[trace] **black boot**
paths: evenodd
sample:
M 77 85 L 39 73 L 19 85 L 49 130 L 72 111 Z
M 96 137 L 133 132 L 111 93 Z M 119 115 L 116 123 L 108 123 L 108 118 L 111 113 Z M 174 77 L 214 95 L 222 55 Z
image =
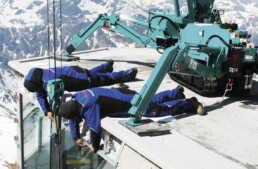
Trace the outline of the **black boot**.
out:
M 191 113 L 195 113 L 200 115 L 204 115 L 204 109 L 203 105 L 199 102 L 198 101 L 196 97 L 192 97 L 192 98 L 186 100 L 190 100 L 192 103 L 192 109 L 190 111 Z
M 138 72 L 137 68 L 132 68 L 130 72 L 127 74 L 130 75 L 131 79 L 130 77 L 131 81 L 133 78 L 134 80 Z
M 178 99 L 185 99 L 185 96 L 183 92 L 184 92 L 184 89 L 182 85 L 179 85 L 176 87 L 178 91 Z
M 108 62 L 110 66 L 110 68 L 109 72 L 113 72 L 113 66 L 114 62 L 111 58 Z

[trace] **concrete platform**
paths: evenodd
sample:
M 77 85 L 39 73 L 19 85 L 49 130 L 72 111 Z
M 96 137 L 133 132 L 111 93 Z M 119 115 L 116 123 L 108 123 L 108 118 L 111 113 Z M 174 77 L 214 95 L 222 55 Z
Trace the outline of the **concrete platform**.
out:
M 217 103 L 222 97 L 214 97 L 210 98 L 201 96 L 185 88 L 185 95 L 189 98 L 195 96 L 204 104 L 207 115 L 203 116 L 184 114 L 175 117 L 176 121 L 166 123 L 171 129 L 172 134 L 163 136 L 143 138 L 140 138 L 133 133 L 130 133 L 131 137 L 126 137 L 125 142 L 129 144 L 129 138 L 133 147 L 138 151 L 142 150 L 145 151 L 149 150 L 150 156 L 159 156 L 151 159 L 163 158 L 164 168 L 184 168 L 209 168 L 258 168 L 258 146 L 257 142 L 258 138 L 258 96 L 248 97 L 244 94 L 230 97 L 225 97 L 223 102 L 219 105 Z M 103 58 L 103 60 L 111 58 L 115 61 L 114 70 L 119 70 L 133 67 L 137 67 L 139 71 L 137 77 L 138 81 L 127 83 L 131 88 L 139 92 L 152 70 L 160 55 L 151 49 L 114 49 L 109 56 L 107 51 L 104 57 L 101 53 L 96 56 L 89 56 L 87 59 L 92 62 L 96 59 Z M 102 121 L 102 126 L 110 132 L 116 133 L 115 136 L 125 135 L 128 131 L 116 124 L 119 120 L 107 118 Z M 167 76 L 166 76 L 158 90 L 158 92 L 175 88 L 178 84 L 174 82 Z M 258 80 L 256 77 L 253 82 L 253 87 L 258 94 Z M 134 141 L 132 137 L 137 137 Z M 157 152 L 153 151 L 157 148 Z M 148 154 L 146 152 L 141 154 Z
M 170 128 L 170 133 L 159 136 L 147 136 L 141 137 L 119 124 L 119 120 L 126 120 L 119 118 L 104 118 L 102 121 L 102 128 L 113 137 L 113 140 L 118 140 L 112 149 L 113 151 L 102 153 L 102 156 L 106 156 L 110 160 L 119 168 L 125 168 L 128 164 L 132 168 L 156 168 L 183 169 L 242 169 L 246 168 L 251 169 L 258 169 L 258 97 L 256 93 L 251 97 L 241 94 L 230 97 L 226 96 L 223 102 L 219 106 L 217 103 L 222 97 L 203 97 L 185 88 L 185 94 L 187 98 L 195 96 L 198 100 L 204 104 L 207 115 L 203 116 L 192 114 L 184 114 L 173 117 L 176 119 L 170 117 L 154 118 L 152 120 L 162 122 L 165 126 Z M 138 71 L 137 80 L 126 84 L 131 88 L 139 92 L 147 79 L 159 58 L 160 54 L 153 49 L 145 48 L 111 48 L 105 50 L 86 53 L 81 53 L 75 56 L 80 57 L 80 61 L 65 62 L 61 65 L 78 65 L 89 68 L 93 67 L 112 59 L 114 60 L 114 71 L 137 67 Z M 31 67 L 40 67 L 49 68 L 48 61 L 36 60 L 35 61 L 11 62 L 9 64 L 22 74 L 26 74 Z M 158 90 L 158 92 L 175 88 L 178 84 L 172 81 L 167 74 Z M 258 94 L 258 78 L 254 78 L 253 87 Z M 62 64 L 58 60 L 57 67 Z M 51 67 L 54 63 L 51 61 Z

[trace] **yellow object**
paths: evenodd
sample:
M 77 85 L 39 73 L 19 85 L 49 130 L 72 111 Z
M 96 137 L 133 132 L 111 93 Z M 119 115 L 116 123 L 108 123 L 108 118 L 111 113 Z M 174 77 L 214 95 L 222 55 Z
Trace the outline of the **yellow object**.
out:
M 90 165 L 91 163 L 92 162 L 88 159 L 83 159 L 85 160 L 68 160 L 66 161 L 66 165 L 86 165 L 86 164 Z
M 16 168 L 15 164 L 10 163 L 8 169 L 17 169 L 17 166 Z

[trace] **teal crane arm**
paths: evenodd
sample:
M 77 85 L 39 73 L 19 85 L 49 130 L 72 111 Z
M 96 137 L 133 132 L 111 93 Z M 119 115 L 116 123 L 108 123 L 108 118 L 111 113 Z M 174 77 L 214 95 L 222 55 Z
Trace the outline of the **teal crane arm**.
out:
M 128 113 L 130 114 L 130 120 L 126 123 L 133 126 L 141 125 L 141 117 L 143 116 L 144 112 L 147 108 L 157 90 L 165 76 L 168 71 L 173 67 L 172 65 L 176 64 L 178 59 L 178 58 L 187 57 L 187 54 L 189 50 L 189 45 L 184 45 L 180 46 L 178 43 L 177 45 L 170 47 L 164 51 L 164 52 L 153 70 L 146 83 L 142 88 L 140 92 L 140 93 L 135 95 L 131 102 L 132 106 Z M 180 48 L 183 49 L 179 51 Z
M 180 26 L 183 27 L 189 23 L 193 23 L 195 20 L 199 22 L 203 23 L 205 19 L 210 22 L 215 22 L 221 23 L 218 11 L 212 11 L 214 0 L 187 0 L 188 8 L 188 14 L 184 16 L 180 14 L 178 0 L 173 0 L 175 8 L 175 14 L 165 13 L 150 12 L 148 21 L 143 21 L 139 19 L 133 17 L 129 17 L 121 14 L 114 14 L 109 16 L 106 14 L 101 14 L 90 24 L 86 28 L 82 30 L 78 33 L 73 36 L 71 44 L 64 50 L 63 56 L 68 57 L 93 33 L 99 28 L 102 27 L 110 31 L 118 31 L 138 44 L 146 47 L 147 46 L 151 47 L 157 50 L 161 49 L 165 49 L 169 47 L 174 45 L 179 39 L 178 35 Z M 148 34 L 149 35 L 145 36 L 137 32 L 122 22 L 122 20 L 130 21 L 135 24 L 143 27 L 148 30 Z
M 70 57 L 68 56 L 77 49 L 92 33 L 100 27 L 103 26 L 108 19 L 108 16 L 105 14 L 100 14 L 93 22 L 84 29 L 80 31 L 81 32 L 74 35 L 73 36 L 71 44 L 67 47 L 62 55 L 66 57 Z
M 156 43 L 151 39 L 145 36 L 140 34 L 133 29 L 127 26 L 127 25 L 120 21 L 120 15 L 116 14 L 109 16 L 106 14 L 100 14 L 92 23 L 78 33 L 73 36 L 71 44 L 68 46 L 62 55 L 65 57 L 69 57 L 87 38 L 99 28 L 102 27 L 110 31 L 117 31 L 123 34 L 131 39 L 135 42 L 140 45 L 154 47 L 152 48 L 157 49 Z M 133 19 L 133 23 L 144 27 L 148 27 L 148 23 L 144 21 Z

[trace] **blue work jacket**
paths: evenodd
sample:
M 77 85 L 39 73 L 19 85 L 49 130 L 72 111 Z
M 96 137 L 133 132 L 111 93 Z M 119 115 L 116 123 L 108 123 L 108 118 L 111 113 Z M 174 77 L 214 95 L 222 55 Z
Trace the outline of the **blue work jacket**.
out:
M 128 111 L 131 107 L 131 101 L 137 92 L 131 90 L 125 89 L 117 89 L 95 88 L 91 88 L 75 94 L 72 99 L 74 101 L 78 101 L 82 107 L 80 113 L 80 118 L 73 120 L 69 120 L 70 128 L 73 139 L 76 140 L 80 138 L 79 129 L 79 124 L 84 117 L 89 128 L 89 129 L 94 130 L 99 136 L 101 133 L 101 119 L 106 116 L 113 117 L 129 117 Z M 179 99 L 178 89 L 172 89 L 174 90 L 169 90 L 158 93 L 153 97 L 151 102 L 143 116 L 148 117 L 154 117 L 171 115 L 180 114 L 184 112 L 191 111 L 192 107 L 192 103 L 186 99 Z
M 46 69 L 42 69 L 43 72 L 42 77 L 42 87 L 44 91 L 40 92 L 36 92 L 36 97 L 45 115 L 47 114 L 47 112 L 51 111 L 50 107 L 51 103 L 49 104 L 47 98 L 47 85 L 49 80 L 57 79 L 61 79 L 64 82 L 65 90 L 70 91 L 80 91 L 90 87 L 90 82 L 89 78 L 88 71 L 87 69 L 84 69 L 78 66 L 65 66 L 61 68 L 61 67 Z M 25 80 L 26 80 L 30 81 L 33 73 L 34 73 L 35 68 L 31 69 L 25 78 Z

